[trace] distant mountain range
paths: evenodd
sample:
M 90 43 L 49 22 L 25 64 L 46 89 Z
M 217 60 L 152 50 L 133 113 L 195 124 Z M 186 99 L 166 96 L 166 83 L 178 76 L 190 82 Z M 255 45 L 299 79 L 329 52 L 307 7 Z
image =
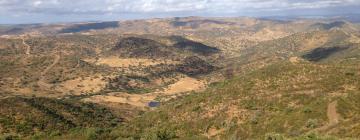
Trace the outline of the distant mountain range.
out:
M 353 14 L 354 15 L 338 16 L 277 16 L 263 17 L 258 19 L 254 18 L 247 17 L 231 18 L 213 18 L 191 17 L 160 19 L 134 20 L 119 21 L 99 22 L 92 22 L 72 23 L 50 24 L 30 24 L 8 25 L 0 25 L 0 35 L 17 35 L 27 33 L 43 34 L 47 35 L 51 34 L 72 33 L 85 32 L 101 30 L 117 30 L 138 30 L 143 27 L 136 28 L 137 24 L 139 26 L 145 24 L 154 24 L 156 20 L 160 23 L 165 23 L 170 25 L 174 28 L 185 27 L 198 28 L 202 25 L 219 25 L 217 26 L 225 25 L 228 27 L 233 26 L 237 26 L 240 24 L 235 21 L 231 21 L 231 19 L 243 20 L 248 19 L 263 21 L 269 20 L 274 22 L 281 21 L 290 23 L 294 21 L 299 21 L 299 20 L 310 23 L 316 21 L 320 23 L 327 23 L 337 21 L 346 21 L 357 24 L 360 20 L 359 15 Z

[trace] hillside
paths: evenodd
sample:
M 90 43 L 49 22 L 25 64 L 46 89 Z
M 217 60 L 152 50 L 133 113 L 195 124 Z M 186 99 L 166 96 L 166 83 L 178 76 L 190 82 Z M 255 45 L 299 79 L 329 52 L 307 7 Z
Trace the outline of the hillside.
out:
M 341 61 L 345 59 L 359 59 L 358 51 L 359 53 L 359 43 L 354 42 L 352 39 L 354 35 L 341 30 L 329 30 L 327 31 L 319 31 L 301 32 L 297 33 L 281 38 L 268 41 L 264 41 L 243 50 L 235 57 L 229 59 L 224 63 L 226 70 L 231 70 L 234 74 L 249 70 L 260 68 L 273 63 L 294 58 L 299 58 L 304 59 L 315 62 L 323 63 L 335 61 Z
M 0 108 L 0 133 L 15 137 L 22 137 L 32 135 L 51 135 L 55 136 L 67 132 L 72 129 L 79 128 L 93 127 L 109 129 L 124 121 L 124 119 L 105 108 L 98 105 L 81 103 L 75 102 L 44 98 L 28 98 L 15 97 L 11 98 L 0 99 L 2 105 Z
M 115 22 L 110 22 L 94 23 L 80 24 L 76 24 L 70 27 L 65 28 L 58 32 L 63 33 L 73 33 L 85 31 L 94 30 L 98 30 L 110 28 L 114 28 L 119 27 L 119 26 L 118 22 L 114 21 Z
M 304 140 L 317 140 L 358 139 L 360 135 L 359 115 L 360 85 L 360 27 L 358 23 L 343 20 L 329 19 L 299 19 L 279 20 L 260 18 L 236 17 L 230 18 L 179 17 L 175 18 L 118 21 L 110 22 L 94 22 L 51 24 L 11 25 L 0 26 L 0 112 L 0 139 L 53 139 L 57 140 L 70 139 L 133 139 L 137 140 L 202 139 L 225 140 L 229 139 Z
M 295 64 L 288 62 L 281 62 L 233 79 L 215 84 L 205 92 L 190 95 L 167 103 L 155 111 L 149 112 L 139 118 L 135 119 L 124 126 L 114 130 L 112 133 L 123 138 L 131 137 L 136 138 L 155 137 L 159 137 L 159 134 L 181 139 L 186 139 L 190 138 L 203 139 L 211 138 L 218 139 L 229 139 L 233 138 L 250 139 L 263 139 L 267 136 L 277 137 L 275 136 L 291 138 L 308 135 L 310 136 L 314 133 L 325 134 L 337 137 L 346 138 L 344 137 L 357 138 L 360 136 L 358 129 L 360 129 L 360 124 L 356 122 L 360 113 L 357 107 L 359 96 L 360 83 L 358 67 L 350 65 L 317 65 L 306 62 Z M 337 103 L 334 111 L 339 117 L 334 116 L 337 122 L 333 124 L 331 122 L 332 117 L 329 113 L 330 106 L 333 102 Z
M 154 58 L 179 59 L 186 56 L 192 56 L 196 55 L 207 56 L 221 52 L 219 49 L 213 47 L 207 46 L 201 43 L 185 39 L 185 38 L 174 37 L 164 38 L 174 42 L 171 46 L 164 44 L 155 40 L 145 38 L 133 37 L 128 37 L 120 40 L 118 44 L 113 48 L 110 51 L 107 55 L 116 55 L 121 57 L 142 58 L 146 58 L 150 59 Z
M 283 61 L 248 73 L 226 81 L 212 84 L 210 88 L 203 92 L 191 94 L 177 99 L 170 100 L 157 109 L 146 113 L 132 120 L 121 125 L 109 132 L 96 134 L 99 137 L 105 137 L 111 139 L 225 139 L 301 139 L 318 139 L 322 140 L 333 139 L 355 139 L 359 137 L 360 124 L 357 122 L 360 111 L 358 107 L 359 91 L 360 87 L 359 70 L 360 67 L 352 65 L 348 63 L 338 64 L 313 64 L 309 62 L 302 62 L 294 63 Z M 59 137 L 55 136 L 54 139 L 71 138 L 76 138 L 84 134 L 85 130 Z

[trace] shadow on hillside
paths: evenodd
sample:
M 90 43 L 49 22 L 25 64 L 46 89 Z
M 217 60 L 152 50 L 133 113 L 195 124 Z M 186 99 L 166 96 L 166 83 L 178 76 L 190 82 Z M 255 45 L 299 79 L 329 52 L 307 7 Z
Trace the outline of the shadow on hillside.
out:
M 112 22 L 108 22 L 94 23 L 82 24 L 74 25 L 70 27 L 64 29 L 59 32 L 61 33 L 73 33 L 92 30 L 97 30 L 110 28 L 114 28 L 119 27 L 119 23 L 116 21 Z
M 301 57 L 309 61 L 319 61 L 323 59 L 325 59 L 334 54 L 338 52 L 343 51 L 349 48 L 350 47 L 331 47 L 327 48 L 317 48 L 306 54 Z

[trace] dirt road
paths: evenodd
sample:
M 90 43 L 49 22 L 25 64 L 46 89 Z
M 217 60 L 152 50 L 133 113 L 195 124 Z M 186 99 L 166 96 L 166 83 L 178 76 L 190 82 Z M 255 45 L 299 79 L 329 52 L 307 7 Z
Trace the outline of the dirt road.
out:
M 327 113 L 328 123 L 325 125 L 319 128 L 315 129 L 315 131 L 326 131 L 332 128 L 338 124 L 340 120 L 340 115 L 338 114 L 336 106 L 337 106 L 337 101 L 332 101 L 334 102 L 329 103 L 327 109 Z
M 46 75 L 50 69 L 54 67 L 59 61 L 60 60 L 60 56 L 59 55 L 55 55 L 55 58 L 52 64 L 48 66 L 45 70 L 41 72 L 41 75 L 39 81 L 37 82 L 38 86 L 39 86 L 44 89 L 49 89 L 53 86 L 52 85 L 45 82 Z
M 337 107 L 337 101 L 335 101 L 328 104 L 327 112 L 327 116 L 329 120 L 329 125 L 331 126 L 335 125 L 339 123 L 339 119 L 340 117 L 338 113 L 337 112 L 336 105 Z
M 23 38 L 22 39 L 23 46 L 24 44 L 26 47 L 26 52 L 24 52 L 28 55 L 30 55 L 31 51 L 31 46 L 27 44 Z

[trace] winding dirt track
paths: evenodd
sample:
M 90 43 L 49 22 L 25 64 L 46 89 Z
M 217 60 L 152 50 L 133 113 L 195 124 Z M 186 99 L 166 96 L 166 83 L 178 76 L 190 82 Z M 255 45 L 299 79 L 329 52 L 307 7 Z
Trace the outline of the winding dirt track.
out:
M 23 46 L 24 44 L 26 47 L 26 52 L 24 52 L 28 55 L 30 55 L 31 50 L 31 46 L 27 44 L 23 38 L 22 39 Z
M 47 72 L 48 74 L 48 71 L 58 63 L 60 59 L 60 55 L 55 55 L 55 58 L 52 64 L 48 66 L 45 70 L 41 72 L 41 75 L 39 81 L 37 82 L 38 86 L 40 86 L 42 88 L 46 89 L 50 89 L 52 85 L 45 82 L 46 80 L 45 81 L 46 75 Z
M 53 67 L 59 62 L 60 58 L 60 56 L 59 55 L 55 55 L 55 58 L 52 64 L 48 66 L 45 70 L 41 72 L 41 75 L 39 81 L 37 82 L 38 86 L 44 89 L 49 89 L 53 86 L 52 85 L 45 82 L 45 77 L 49 70 Z M 32 54 L 31 53 L 31 46 L 26 43 L 24 38 L 22 38 L 22 44 L 26 46 L 26 50 L 25 54 L 28 55 Z
M 327 108 L 327 112 L 328 124 L 325 125 L 319 128 L 315 129 L 315 131 L 325 131 L 329 130 L 335 126 L 340 122 L 340 114 L 337 113 L 337 107 L 336 109 L 337 103 L 337 101 L 332 101 L 334 102 L 329 103 Z
M 331 126 L 335 125 L 339 123 L 339 119 L 340 117 L 338 113 L 337 112 L 336 105 L 337 107 L 337 101 L 334 101 L 328 104 L 327 112 L 327 116 L 329 120 L 329 126 Z

